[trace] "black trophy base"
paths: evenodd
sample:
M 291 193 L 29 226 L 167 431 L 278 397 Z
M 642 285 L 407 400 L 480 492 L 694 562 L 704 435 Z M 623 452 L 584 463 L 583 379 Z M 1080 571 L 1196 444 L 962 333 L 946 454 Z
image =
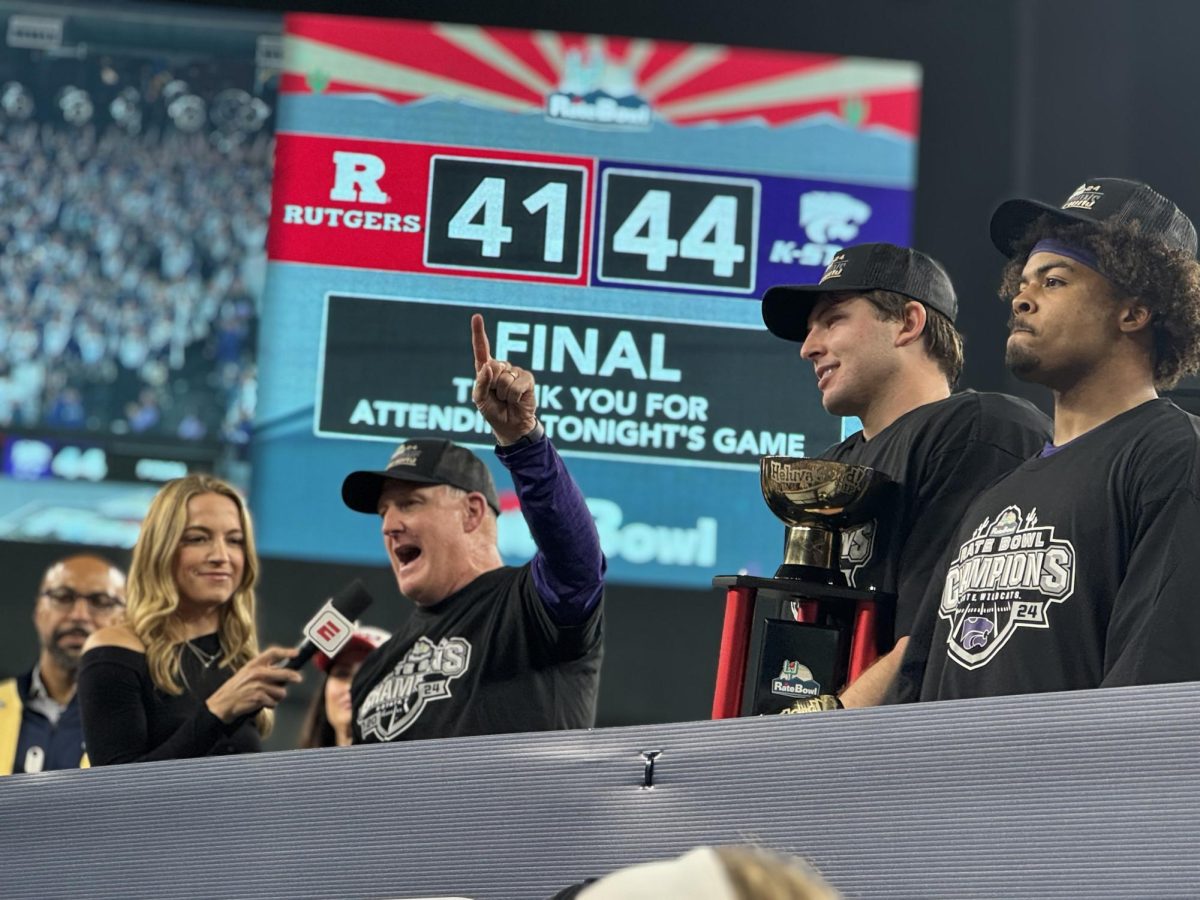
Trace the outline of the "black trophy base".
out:
M 744 653 L 744 668 L 736 715 L 750 715 L 780 711 L 813 690 L 826 694 L 836 694 L 856 672 L 850 656 L 856 640 L 867 639 L 867 635 L 856 635 L 858 610 L 865 601 L 875 609 L 873 633 L 876 655 L 889 651 L 894 641 L 895 595 L 803 578 L 736 575 L 713 577 L 714 587 L 745 592 L 753 605 L 744 613 L 748 619 L 748 637 L 742 649 L 729 649 L 730 654 Z M 790 674 L 796 680 L 813 682 L 805 686 L 783 686 Z M 795 621 L 803 608 L 807 622 Z M 779 690 L 771 691 L 779 680 Z M 821 569 L 822 579 L 829 573 Z M 800 667 L 812 674 L 810 679 Z
M 759 664 L 751 708 L 751 714 L 759 715 L 779 713 L 797 701 L 835 692 L 845 682 L 848 647 L 848 633 L 842 628 L 772 619 L 764 621 Z

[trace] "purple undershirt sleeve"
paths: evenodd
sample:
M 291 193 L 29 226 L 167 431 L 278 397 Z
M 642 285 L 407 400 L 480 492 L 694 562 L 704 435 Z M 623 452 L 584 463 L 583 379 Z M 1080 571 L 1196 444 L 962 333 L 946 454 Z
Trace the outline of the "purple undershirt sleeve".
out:
M 587 620 L 601 598 L 606 565 L 593 518 L 585 503 L 583 495 L 548 438 L 543 437 L 533 443 L 520 446 L 495 448 L 497 456 L 511 474 L 522 511 L 538 550 L 532 562 L 532 575 L 535 586 L 551 619 L 560 626 L 578 625 Z

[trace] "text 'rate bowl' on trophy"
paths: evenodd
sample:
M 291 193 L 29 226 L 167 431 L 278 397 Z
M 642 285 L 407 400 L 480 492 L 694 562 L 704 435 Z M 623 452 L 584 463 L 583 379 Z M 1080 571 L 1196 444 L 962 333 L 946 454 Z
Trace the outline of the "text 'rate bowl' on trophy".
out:
M 894 597 L 876 591 L 849 587 L 840 567 L 844 534 L 871 523 L 891 481 L 875 469 L 825 460 L 770 456 L 760 459 L 761 490 L 770 510 L 786 524 L 783 561 L 773 579 L 744 575 L 714 577 L 714 585 L 727 589 L 726 610 L 713 718 L 779 712 L 817 697 L 831 697 L 891 645 L 894 616 Z

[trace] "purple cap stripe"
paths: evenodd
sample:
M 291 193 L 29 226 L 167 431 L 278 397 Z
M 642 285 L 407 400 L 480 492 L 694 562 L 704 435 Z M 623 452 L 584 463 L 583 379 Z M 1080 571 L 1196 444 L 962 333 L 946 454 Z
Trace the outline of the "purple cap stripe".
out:
M 1053 239 L 1042 239 L 1036 243 L 1030 252 L 1030 256 L 1042 252 L 1049 252 L 1076 260 L 1099 274 L 1104 275 L 1099 265 L 1098 258 L 1088 250 Z

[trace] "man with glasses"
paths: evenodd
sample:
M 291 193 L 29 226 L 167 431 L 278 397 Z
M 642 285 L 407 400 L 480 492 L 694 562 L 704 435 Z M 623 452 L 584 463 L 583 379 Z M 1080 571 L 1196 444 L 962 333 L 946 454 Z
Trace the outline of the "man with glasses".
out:
M 106 560 L 93 555 L 77 555 L 57 561 L 44 572 L 32 618 L 41 644 L 38 662 L 30 672 L 16 678 L 0 681 L 0 775 L 79 767 L 85 760 L 80 712 L 75 699 L 77 674 L 83 645 L 92 632 L 114 622 L 124 607 L 125 574 Z

